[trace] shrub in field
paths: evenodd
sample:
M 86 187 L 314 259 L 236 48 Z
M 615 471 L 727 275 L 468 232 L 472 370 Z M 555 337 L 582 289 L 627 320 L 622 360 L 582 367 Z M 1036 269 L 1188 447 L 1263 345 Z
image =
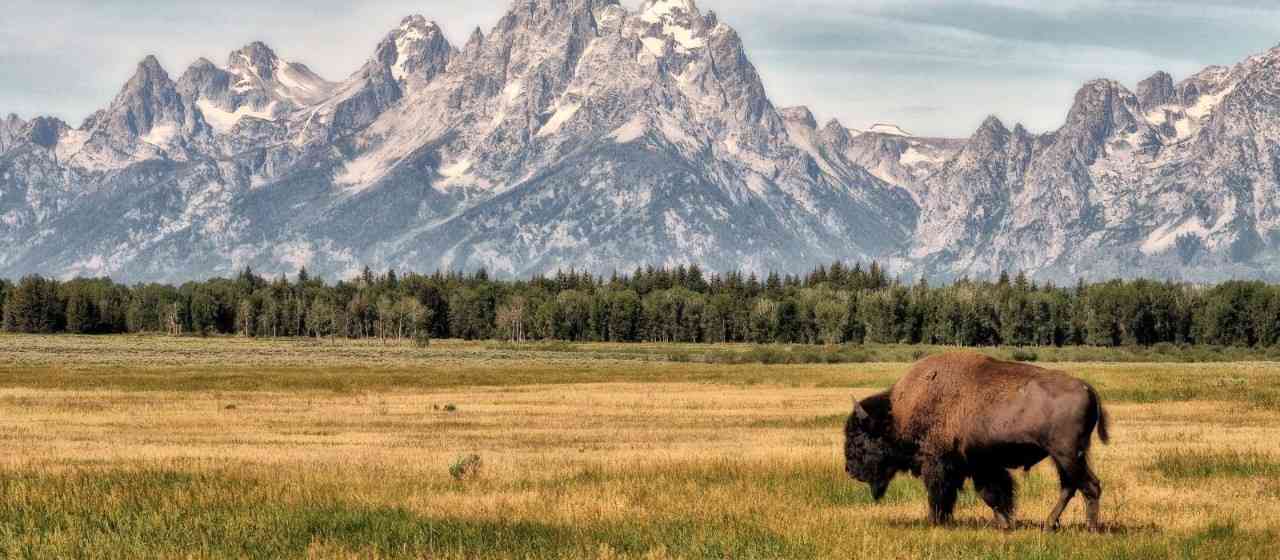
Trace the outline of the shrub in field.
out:
M 1151 349 L 1155 354 L 1169 355 L 1176 354 L 1180 349 L 1177 345 L 1167 342 L 1162 342 L 1154 345 Z
M 754 362 L 769 365 L 784 364 L 790 361 L 786 352 L 776 347 L 768 346 L 762 346 L 754 349 L 748 353 L 748 362 Z
M 1014 361 L 1025 362 L 1034 362 L 1038 361 L 1039 357 L 1035 351 L 1020 348 L 1012 351 L 1011 356 Z
M 454 480 L 461 481 L 476 478 L 479 474 L 483 464 L 482 458 L 476 454 L 472 454 L 457 459 L 450 465 L 449 470 L 450 475 Z

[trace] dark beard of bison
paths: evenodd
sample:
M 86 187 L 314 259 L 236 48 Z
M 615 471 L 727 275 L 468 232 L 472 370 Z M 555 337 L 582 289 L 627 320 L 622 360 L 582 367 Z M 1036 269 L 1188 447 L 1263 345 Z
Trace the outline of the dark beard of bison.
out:
M 876 396 L 863 403 L 856 403 L 854 412 L 850 415 L 845 428 L 845 446 L 846 472 L 852 478 L 868 484 L 871 488 L 872 497 L 877 502 L 882 500 L 890 484 L 897 474 L 910 468 L 912 454 L 901 446 L 892 436 L 891 420 L 887 410 L 879 406 L 888 402 L 880 403 Z

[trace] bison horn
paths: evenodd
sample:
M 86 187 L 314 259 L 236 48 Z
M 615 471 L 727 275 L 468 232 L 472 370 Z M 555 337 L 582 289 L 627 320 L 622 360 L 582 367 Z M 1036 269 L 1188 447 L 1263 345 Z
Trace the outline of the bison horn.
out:
M 861 404 L 855 401 L 854 409 L 854 413 L 859 421 L 864 421 L 869 418 L 869 414 Z

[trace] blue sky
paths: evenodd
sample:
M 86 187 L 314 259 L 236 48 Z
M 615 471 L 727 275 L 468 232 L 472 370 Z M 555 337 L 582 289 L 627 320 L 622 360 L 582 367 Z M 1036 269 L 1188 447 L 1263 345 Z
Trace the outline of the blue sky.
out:
M 989 113 L 1043 132 L 1060 126 L 1077 87 L 1089 79 L 1106 76 L 1131 85 L 1160 69 L 1180 79 L 1210 64 L 1230 64 L 1280 43 L 1280 2 L 1252 0 L 1063 0 L 1039 2 L 1016 0 L 698 0 L 699 8 L 715 11 L 740 32 L 777 105 L 808 104 L 821 119 L 836 117 L 852 128 L 890 121 L 918 134 L 968 136 Z M 488 31 L 512 0 L 316 0 L 304 1 L 260 0 L 181 1 L 139 0 L 6 0 L 0 41 L 0 114 L 54 114 L 76 125 L 90 113 L 108 103 L 142 57 L 154 53 L 175 77 L 200 55 L 221 63 L 228 52 L 253 40 L 264 40 L 286 59 L 304 62 L 331 80 L 344 78 L 370 56 L 378 40 L 404 16 L 418 12 L 439 22 L 458 45 L 476 25 Z

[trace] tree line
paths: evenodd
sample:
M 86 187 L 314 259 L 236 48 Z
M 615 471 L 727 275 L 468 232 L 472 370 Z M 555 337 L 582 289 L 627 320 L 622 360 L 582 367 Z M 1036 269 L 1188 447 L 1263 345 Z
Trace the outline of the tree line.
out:
M 839 344 L 892 343 L 976 346 L 1144 346 L 1164 343 L 1267 347 L 1280 343 L 1280 287 L 1261 282 L 1233 281 L 1211 286 L 1148 280 L 1081 283 L 1063 287 L 1029 281 L 1025 275 L 980 281 L 966 279 L 940 286 L 892 279 L 878 264 L 835 264 L 800 275 L 706 274 L 698 266 L 642 269 L 606 277 L 570 271 L 522 280 L 494 280 L 486 273 L 376 274 L 367 268 L 359 277 L 330 284 L 303 272 L 292 278 L 261 276 L 247 269 L 235 276 L 173 286 L 160 284 L 121 285 L 108 279 L 57 280 L 38 276 L 0 282 L 3 330 L 18 333 L 153 333 L 263 337 L 373 338 L 424 343 L 433 338 L 626 342 Z

